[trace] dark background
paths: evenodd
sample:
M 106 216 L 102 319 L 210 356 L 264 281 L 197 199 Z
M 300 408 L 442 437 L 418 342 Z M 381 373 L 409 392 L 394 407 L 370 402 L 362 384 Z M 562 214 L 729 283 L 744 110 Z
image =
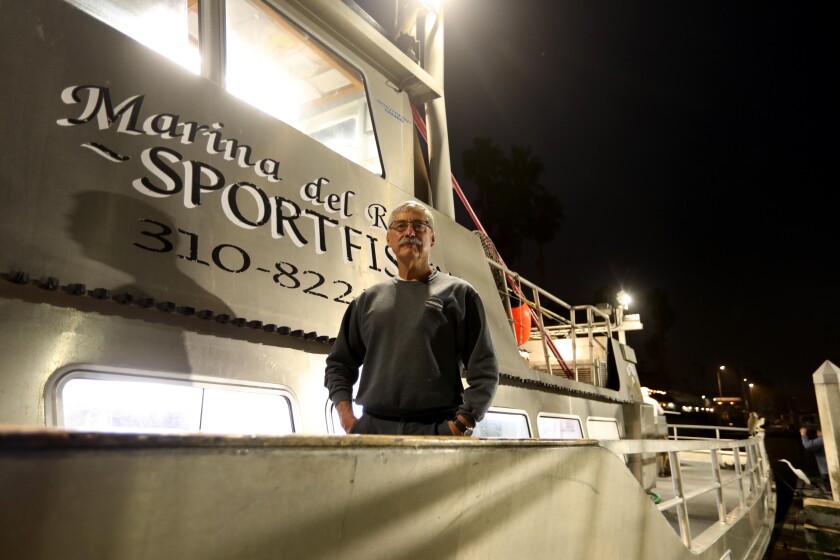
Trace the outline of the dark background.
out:
M 754 398 L 769 402 L 797 399 L 799 409 L 814 409 L 812 374 L 827 360 L 840 365 L 840 314 L 837 171 L 837 35 L 830 3 L 511 0 L 452 0 L 445 2 L 446 60 L 445 90 L 453 172 L 472 201 L 477 191 L 463 178 L 462 155 L 476 137 L 489 137 L 507 153 L 513 144 L 530 147 L 546 168 L 541 181 L 563 204 L 565 221 L 548 248 L 548 275 L 538 278 L 533 245 L 526 245 L 523 256 L 508 265 L 572 305 L 595 303 L 596 291 L 604 286 L 637 295 L 656 288 L 665 293 L 676 320 L 666 334 L 667 359 L 660 371 L 646 375 L 644 351 L 639 350 L 642 382 L 716 395 L 716 370 L 725 364 L 724 392 L 741 397 L 743 376 L 756 383 Z M 648 331 L 627 334 L 629 343 L 642 350 Z M 393 9 L 392 1 L 358 2 L 373 11 Z M 472 225 L 455 198 L 459 222 L 472 229 Z M 646 309 L 631 305 L 630 311 L 646 322 Z

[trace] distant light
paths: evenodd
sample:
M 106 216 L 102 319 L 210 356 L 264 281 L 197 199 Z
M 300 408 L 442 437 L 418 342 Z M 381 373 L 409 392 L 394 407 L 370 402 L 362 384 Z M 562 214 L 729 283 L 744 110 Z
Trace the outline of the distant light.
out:
M 743 382 L 747 383 L 745 382 L 747 382 L 747 378 L 743 378 Z
M 725 366 L 723 365 L 722 364 L 719 368 L 721 371 L 725 370 Z
M 621 290 L 617 295 L 617 301 L 620 307 L 621 307 L 625 310 L 629 309 L 629 305 L 632 301 L 632 297 L 623 290 Z
M 749 383 L 749 388 L 753 388 L 754 384 L 755 383 Z

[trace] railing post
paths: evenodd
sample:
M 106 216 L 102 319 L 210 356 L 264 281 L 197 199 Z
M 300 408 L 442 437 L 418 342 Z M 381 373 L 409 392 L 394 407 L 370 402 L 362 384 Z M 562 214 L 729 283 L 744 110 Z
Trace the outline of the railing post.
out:
M 678 454 L 680 452 L 670 451 L 668 453 L 671 466 L 672 479 L 675 496 L 680 500 L 677 506 L 677 514 L 682 542 L 687 548 L 691 548 L 691 535 L 689 518 L 687 509 L 688 505 L 685 500 Z
M 733 449 L 733 458 L 739 493 L 739 504 L 741 508 L 745 507 L 746 503 L 743 485 L 743 471 L 741 467 L 739 447 L 735 446 Z
M 546 338 L 550 336 L 548 330 L 545 328 L 538 290 L 532 288 L 532 292 L 534 297 L 535 307 L 539 325 L 539 330 L 541 334 L 541 341 L 544 354 L 547 371 L 549 374 L 553 374 L 549 354 Z
M 596 369 L 595 364 L 594 347 L 593 320 L 592 308 L 589 305 L 586 309 L 587 329 L 587 337 L 589 357 L 590 369 L 592 376 L 593 385 L 600 386 L 600 380 L 598 377 L 599 373 Z
M 770 469 L 771 471 L 769 460 L 766 453 L 766 449 L 765 445 L 757 445 L 753 442 L 753 446 L 757 448 L 759 454 L 761 466 L 760 473 L 763 480 L 769 477 Z
M 747 468 L 749 472 L 750 488 L 750 492 L 749 492 L 751 496 L 756 492 L 757 486 L 755 478 L 755 469 L 754 450 L 748 447 L 746 450 L 746 456 Z
M 516 331 L 515 322 L 513 316 L 512 309 L 510 301 L 510 294 L 508 289 L 505 283 L 505 288 L 504 293 L 499 295 L 502 296 L 504 306 L 508 319 L 508 321 L 513 332 L 515 339 L 516 337 Z
M 716 492 L 715 491 L 719 520 L 722 524 L 726 522 L 726 512 L 723 494 L 723 489 L 720 471 L 720 464 L 718 460 L 718 449 L 710 449 L 711 457 L 710 466 L 712 470 L 712 476 L 714 481 L 717 485 Z
M 579 382 L 578 374 L 578 370 L 577 349 L 576 351 L 577 344 L 576 340 L 577 336 L 576 331 L 576 312 L 574 306 L 570 310 L 570 328 L 572 352 L 572 357 L 574 364 L 574 380 Z

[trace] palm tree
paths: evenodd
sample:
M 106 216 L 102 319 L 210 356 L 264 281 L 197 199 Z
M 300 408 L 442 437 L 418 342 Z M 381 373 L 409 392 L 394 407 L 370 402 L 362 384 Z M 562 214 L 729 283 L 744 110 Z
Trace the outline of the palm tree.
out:
M 477 203 L 479 213 L 485 215 L 491 199 L 491 194 L 495 189 L 494 185 L 499 179 L 499 170 L 504 157 L 500 148 L 488 138 L 479 137 L 473 140 L 473 147 L 464 151 L 462 155 L 464 173 L 466 178 L 474 182 L 479 191 Z
M 524 239 L 533 239 L 537 244 L 539 253 L 537 265 L 541 283 L 545 278 L 544 245 L 554 237 L 563 222 L 562 204 L 539 182 L 545 169 L 542 161 L 531 153 L 530 147 L 512 145 L 509 158 L 489 138 L 475 138 L 472 147 L 462 153 L 465 176 L 475 183 L 479 191 L 477 203 L 479 213 L 487 233 L 506 262 L 512 263 L 520 256 Z
M 504 161 L 501 171 L 506 195 L 500 201 L 503 206 L 502 211 L 511 223 L 510 227 L 518 232 L 514 239 L 516 247 L 511 254 L 518 256 L 521 239 L 530 239 L 536 242 L 538 251 L 537 263 L 538 271 L 538 283 L 545 284 L 545 246 L 559 230 L 563 221 L 563 206 L 557 199 L 540 181 L 545 169 L 540 158 L 532 154 L 531 148 L 513 145 L 510 152 L 510 158 Z

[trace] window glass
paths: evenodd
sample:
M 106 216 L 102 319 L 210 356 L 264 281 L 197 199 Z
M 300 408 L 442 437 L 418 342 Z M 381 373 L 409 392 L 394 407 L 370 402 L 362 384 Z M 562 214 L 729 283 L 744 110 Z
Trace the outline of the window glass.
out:
M 264 434 L 281 435 L 293 433 L 291 403 L 286 397 L 276 394 L 251 392 L 247 391 L 205 388 L 204 393 L 204 404 L 200 431 L 207 432 L 251 434 Z
M 270 7 L 254 0 L 228 0 L 226 4 L 226 88 L 234 95 L 305 133 L 336 152 L 378 174 L 382 171 L 362 74 Z
M 523 413 L 492 411 L 487 412 L 483 420 L 476 425 L 473 435 L 477 437 L 492 438 L 510 438 L 521 439 L 530 437 L 530 431 L 528 425 L 527 416 Z
M 278 435 L 294 433 L 294 426 L 291 400 L 279 390 L 243 387 L 233 389 L 209 383 L 198 384 L 185 380 L 144 379 L 140 376 L 103 373 L 91 373 L 92 377 L 77 377 L 60 384 L 57 399 L 61 413 L 55 423 L 69 428 L 90 431 L 153 433 L 210 432 L 215 433 Z
M 539 415 L 537 421 L 540 438 L 549 439 L 582 439 L 583 435 L 579 419 L 570 417 Z
M 70 428 L 94 431 L 143 432 L 175 432 L 200 431 L 202 389 L 181 385 L 133 381 L 79 378 L 68 381 L 62 390 L 61 397 L 64 419 L 63 425 Z
M 198 0 L 65 0 L 90 14 L 141 43 L 181 65 L 196 74 L 200 73 L 200 59 L 198 39 Z
M 587 418 L 587 427 L 590 439 L 607 440 L 618 440 L 620 437 L 617 421 L 613 419 L 609 419 Z

